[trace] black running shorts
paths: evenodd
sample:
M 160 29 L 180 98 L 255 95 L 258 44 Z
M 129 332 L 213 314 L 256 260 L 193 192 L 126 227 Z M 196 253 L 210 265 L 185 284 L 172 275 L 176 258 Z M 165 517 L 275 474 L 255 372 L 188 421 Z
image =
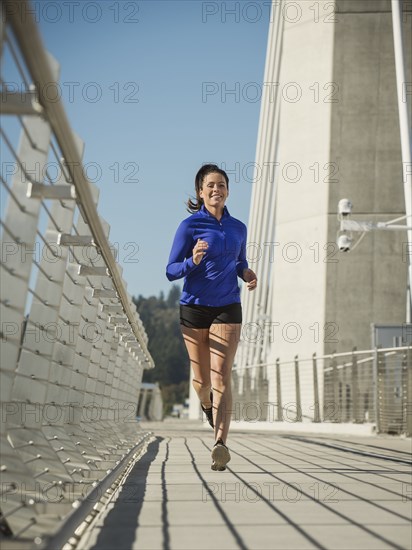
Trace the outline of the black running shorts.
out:
M 190 328 L 210 328 L 211 324 L 242 323 L 242 312 L 241 303 L 233 303 L 225 306 L 208 306 L 192 304 L 180 304 L 180 324 Z

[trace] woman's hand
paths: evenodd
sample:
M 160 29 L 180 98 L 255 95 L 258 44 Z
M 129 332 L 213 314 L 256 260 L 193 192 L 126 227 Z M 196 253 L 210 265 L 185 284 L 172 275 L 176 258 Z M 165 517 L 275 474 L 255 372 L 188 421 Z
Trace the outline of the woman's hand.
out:
M 251 269 L 247 268 L 246 267 L 243 271 L 243 280 L 247 283 L 246 287 L 247 285 L 248 290 L 253 290 L 256 288 L 257 284 L 257 278 L 255 273 Z
M 193 250 L 193 261 L 195 265 L 199 265 L 207 248 L 208 248 L 208 242 L 204 241 L 199 238 Z

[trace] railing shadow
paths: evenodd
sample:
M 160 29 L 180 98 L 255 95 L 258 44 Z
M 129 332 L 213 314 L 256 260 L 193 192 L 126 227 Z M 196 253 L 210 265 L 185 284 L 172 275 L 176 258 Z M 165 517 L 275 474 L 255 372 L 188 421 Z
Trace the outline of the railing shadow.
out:
M 156 437 L 156 439 L 149 444 L 145 453 L 134 466 L 128 475 L 127 480 L 119 494 L 112 509 L 107 515 L 100 529 L 99 535 L 90 550 L 129 550 L 134 547 L 134 543 L 136 538 L 136 531 L 139 524 L 139 516 L 141 512 L 147 487 L 147 478 L 150 467 L 155 460 L 159 452 L 159 447 L 163 439 L 162 437 Z M 168 526 L 167 522 L 163 522 L 163 532 L 164 540 L 169 540 L 168 530 Z M 121 536 L 119 536 L 119 526 L 121 526 Z

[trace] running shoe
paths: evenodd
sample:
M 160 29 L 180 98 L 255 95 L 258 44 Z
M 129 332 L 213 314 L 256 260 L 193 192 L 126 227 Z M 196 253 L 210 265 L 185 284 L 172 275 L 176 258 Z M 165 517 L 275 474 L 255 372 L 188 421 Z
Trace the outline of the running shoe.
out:
M 204 412 L 211 427 L 214 428 L 213 415 L 213 394 L 214 393 L 210 392 L 210 399 L 212 403 L 212 406 L 209 408 L 204 408 L 202 404 L 201 406 L 203 412 Z
M 211 456 L 213 461 L 211 467 L 212 470 L 217 471 L 223 471 L 226 469 L 226 465 L 231 459 L 231 457 L 228 449 L 221 438 L 215 443 L 215 444 L 212 450 Z

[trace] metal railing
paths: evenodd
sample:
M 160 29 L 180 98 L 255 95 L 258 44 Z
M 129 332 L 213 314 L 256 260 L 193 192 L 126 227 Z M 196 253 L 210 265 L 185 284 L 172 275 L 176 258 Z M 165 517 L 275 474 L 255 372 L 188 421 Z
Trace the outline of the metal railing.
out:
M 62 102 L 46 93 L 58 80 L 58 64 L 44 48 L 27 2 L 2 2 L 0 29 L 2 57 L 8 61 L 1 66 L 13 76 L 1 74 L 1 106 L 5 119 L 2 123 L 2 196 L 7 204 L 2 213 L 0 303 L 1 313 L 1 423 L 1 503 L 0 526 L 2 533 L 38 542 L 58 529 L 65 517 L 82 503 L 90 504 L 89 493 L 104 485 L 109 473 L 120 468 L 146 436 L 135 420 L 143 369 L 155 366 L 147 348 L 147 335 L 124 282 L 114 249 L 108 240 L 110 226 L 97 214 L 98 188 L 87 181 L 82 163 L 83 143 L 71 130 Z M 20 129 L 20 143 L 16 146 L 16 129 Z M 17 80 L 19 84 L 18 91 L 8 84 Z
M 387 433 L 412 435 L 412 346 L 357 351 L 321 356 L 302 359 L 295 355 L 294 360 L 255 365 L 235 368 L 233 372 L 233 401 L 234 419 L 240 420 L 277 422 L 281 421 L 296 422 L 374 423 L 378 433 Z

